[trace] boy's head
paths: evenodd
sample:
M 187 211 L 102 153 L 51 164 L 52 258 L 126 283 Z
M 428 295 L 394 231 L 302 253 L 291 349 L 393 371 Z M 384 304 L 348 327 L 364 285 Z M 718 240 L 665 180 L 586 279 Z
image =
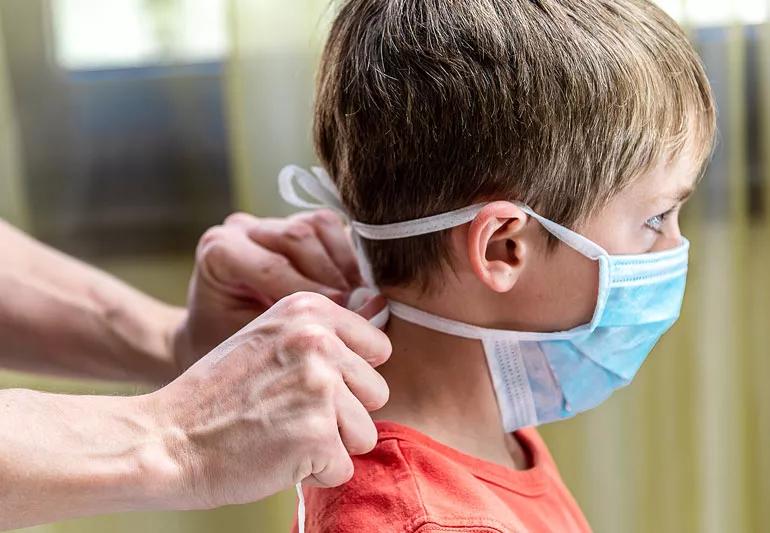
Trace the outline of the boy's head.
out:
M 334 179 L 355 220 L 372 224 L 383 224 L 429 216 L 487 200 L 522 201 L 547 218 L 581 231 L 615 253 L 645 252 L 666 245 L 664 240 L 679 237 L 675 218 L 649 220 L 682 203 L 674 200 L 680 189 L 691 188 L 710 154 L 715 127 L 715 112 L 709 86 L 698 58 L 678 25 L 654 5 L 644 0 L 343 0 L 323 53 L 316 99 L 315 139 L 318 156 Z M 459 245 L 450 237 L 455 230 L 398 240 L 365 243 L 377 284 L 384 287 L 427 286 L 449 265 L 454 268 L 458 248 L 468 247 L 467 265 L 482 279 L 488 261 L 498 256 L 511 270 L 501 275 L 516 278 L 529 240 L 547 240 L 544 232 L 524 234 L 527 216 L 505 202 L 483 212 Z M 507 284 L 483 281 L 503 293 Z

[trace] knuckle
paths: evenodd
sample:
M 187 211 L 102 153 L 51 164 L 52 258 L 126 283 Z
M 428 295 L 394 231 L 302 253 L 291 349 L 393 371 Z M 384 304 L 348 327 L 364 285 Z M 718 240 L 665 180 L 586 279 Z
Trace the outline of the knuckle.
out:
M 290 296 L 285 299 L 288 312 L 293 315 L 297 315 L 302 316 L 310 314 L 321 314 L 327 306 L 327 298 L 317 293 L 305 292 L 299 292 Z
M 330 397 L 336 387 L 337 375 L 325 362 L 322 358 L 311 355 L 302 358 L 301 366 L 298 371 L 298 378 L 301 388 L 316 397 L 316 401 L 321 397 Z M 326 406 L 322 404 L 316 407 L 323 408 Z
M 226 217 L 224 221 L 224 225 L 236 225 L 249 222 L 255 221 L 257 219 L 254 216 L 244 212 L 238 212 L 230 214 Z
M 224 226 L 218 225 L 210 228 L 204 232 L 199 241 L 199 247 L 202 247 L 210 243 L 210 242 L 218 240 L 224 237 Z
M 333 211 L 329 209 L 321 209 L 311 213 L 312 220 L 315 224 L 327 226 L 335 226 L 340 227 L 342 226 L 342 222 L 338 214 Z
M 219 264 L 227 261 L 230 253 L 228 242 L 223 233 L 218 231 L 215 235 L 211 235 L 206 241 L 202 240 L 198 250 L 198 257 L 201 262 L 212 264 Z
M 266 279 L 271 279 L 277 276 L 282 271 L 289 267 L 290 263 L 289 259 L 282 255 L 274 253 L 267 253 L 260 259 L 259 268 L 265 280 Z
M 302 423 L 303 437 L 310 441 L 310 447 L 314 450 L 324 450 L 326 445 L 334 438 L 333 432 L 337 432 L 336 419 L 318 414 L 314 414 L 306 418 Z
M 294 219 L 289 221 L 284 230 L 284 238 L 293 242 L 302 242 L 316 237 L 315 230 L 312 225 L 302 220 Z
M 301 348 L 319 354 L 324 354 L 330 352 L 333 348 L 333 343 L 330 332 L 323 326 L 316 324 L 309 324 L 301 327 L 295 334 L 296 340 Z

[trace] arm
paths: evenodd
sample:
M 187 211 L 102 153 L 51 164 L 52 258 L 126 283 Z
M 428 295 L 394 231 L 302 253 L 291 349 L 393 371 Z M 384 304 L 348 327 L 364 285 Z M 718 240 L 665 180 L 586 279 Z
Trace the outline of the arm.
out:
M 388 394 L 384 381 L 372 367 L 385 362 L 391 350 L 387 337 L 361 317 L 316 294 L 302 293 L 287 297 L 211 352 L 166 387 L 147 395 L 126 398 L 58 395 L 18 390 L 0 390 L 0 530 L 89 515 L 123 511 L 200 509 L 256 501 L 309 477 L 322 486 L 335 486 L 350 479 L 353 466 L 348 453 L 367 453 L 376 443 L 376 428 L 366 412 L 383 406 Z
M 170 350 L 174 328 L 183 320 L 183 312 L 143 294 L 109 275 L 54 250 L 30 238 L 0 220 L 0 248 L 3 252 L 0 266 L 0 366 L 12 369 L 61 375 L 161 383 L 170 381 L 180 373 Z
M 386 384 L 373 368 L 387 359 L 391 348 L 387 337 L 361 317 L 375 315 L 385 301 L 371 300 L 355 314 L 316 294 L 304 293 L 280 298 L 299 289 L 319 291 L 340 302 L 359 277 L 340 221 L 325 212 L 279 220 L 237 215 L 203 236 L 197 253 L 196 272 L 191 283 L 189 314 L 164 306 L 108 276 L 45 247 L 0 222 L 0 244 L 5 252 L 0 271 L 0 361 L 15 368 L 47 370 L 59 373 L 160 380 L 181 368 L 191 367 L 171 383 L 151 394 L 129 398 L 54 395 L 20 390 L 0 391 L 0 529 L 22 527 L 60 519 L 136 509 L 198 509 L 255 501 L 306 479 L 326 487 L 345 483 L 353 473 L 349 454 L 369 452 L 376 441 L 376 429 L 367 411 L 381 408 L 388 396 Z M 225 336 L 244 325 L 238 333 L 216 346 Z
M 222 225 L 210 229 L 201 239 L 196 256 L 195 272 L 190 284 L 188 312 L 159 302 L 109 275 L 39 243 L 0 220 L 0 248 L 3 252 L 0 272 L 0 367 L 70 376 L 166 383 L 282 298 L 300 290 L 320 293 L 341 304 L 347 297 L 347 293 L 360 282 L 357 265 L 340 218 L 328 211 L 299 214 L 283 219 L 257 218 L 243 213 L 230 216 Z
M 159 498 L 163 487 L 167 490 L 177 482 L 176 466 L 170 460 L 159 431 L 142 397 L 103 397 L 58 395 L 13 389 L 0 392 L 0 531 L 90 514 L 158 508 L 161 504 Z

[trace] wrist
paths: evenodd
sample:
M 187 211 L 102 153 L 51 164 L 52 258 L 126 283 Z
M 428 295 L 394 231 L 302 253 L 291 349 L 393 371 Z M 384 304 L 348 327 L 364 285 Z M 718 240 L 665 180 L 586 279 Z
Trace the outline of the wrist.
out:
M 132 410 L 140 433 L 132 450 L 131 471 L 132 481 L 127 485 L 135 488 L 133 499 L 137 509 L 152 510 L 184 510 L 193 508 L 187 481 L 187 459 L 189 455 L 187 438 L 184 432 L 173 422 L 173 418 L 160 401 L 157 392 L 147 395 L 131 398 Z
M 180 440 L 166 427 L 151 396 L 124 397 L 69 396 L 21 390 L 0 391 L 0 444 L 4 452 L 0 462 L 0 524 L 0 530 L 23 527 L 65 519 L 109 513 L 145 510 L 191 509 L 182 463 L 176 459 L 173 447 Z M 13 486 L 13 491 L 3 491 L 3 486 Z
M 180 307 L 166 306 L 161 314 L 162 318 L 159 322 L 161 325 L 161 335 L 163 347 L 163 359 L 169 362 L 169 373 L 167 382 L 173 380 L 186 370 L 186 366 L 183 359 L 180 355 L 184 345 L 187 317 L 187 313 L 186 309 Z
M 181 318 L 176 325 L 170 332 L 169 343 L 169 348 L 171 351 L 171 356 L 175 363 L 178 374 L 185 372 L 197 359 L 192 356 L 193 350 L 193 345 L 190 332 L 189 321 L 189 311 L 183 311 Z
M 105 337 L 108 343 L 106 349 L 116 355 L 116 372 L 120 370 L 122 379 L 143 381 L 148 383 L 165 384 L 177 377 L 180 373 L 173 353 L 173 333 L 183 319 L 185 310 L 167 304 L 154 298 L 118 283 L 110 277 L 104 276 L 93 282 L 88 292 L 89 298 L 88 308 L 93 310 L 101 331 L 110 332 Z
M 138 353 L 139 360 L 143 361 L 141 374 L 144 381 L 163 386 L 177 378 L 184 369 L 177 357 L 176 337 L 184 322 L 186 313 L 184 309 L 153 300 L 143 306 L 145 327 L 138 327 L 138 331 L 144 331 L 144 340 L 134 342 L 134 346 Z

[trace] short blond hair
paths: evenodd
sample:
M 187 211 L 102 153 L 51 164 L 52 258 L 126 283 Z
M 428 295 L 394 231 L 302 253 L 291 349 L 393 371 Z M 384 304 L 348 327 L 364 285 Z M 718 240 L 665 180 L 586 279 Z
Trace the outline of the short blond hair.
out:
M 662 158 L 674 158 L 687 147 L 702 167 L 711 153 L 715 130 L 715 110 L 711 91 L 700 60 L 681 28 L 657 6 L 645 0 L 346 0 L 341 3 L 322 56 L 315 105 L 315 145 L 320 160 L 333 177 L 354 217 L 365 223 L 382 224 L 423 217 L 458 208 L 483 199 L 516 199 L 527 203 L 548 218 L 570 227 L 580 222 Z M 446 232 L 392 241 L 365 242 L 376 280 L 381 287 L 428 281 L 429 275 L 448 260 Z

